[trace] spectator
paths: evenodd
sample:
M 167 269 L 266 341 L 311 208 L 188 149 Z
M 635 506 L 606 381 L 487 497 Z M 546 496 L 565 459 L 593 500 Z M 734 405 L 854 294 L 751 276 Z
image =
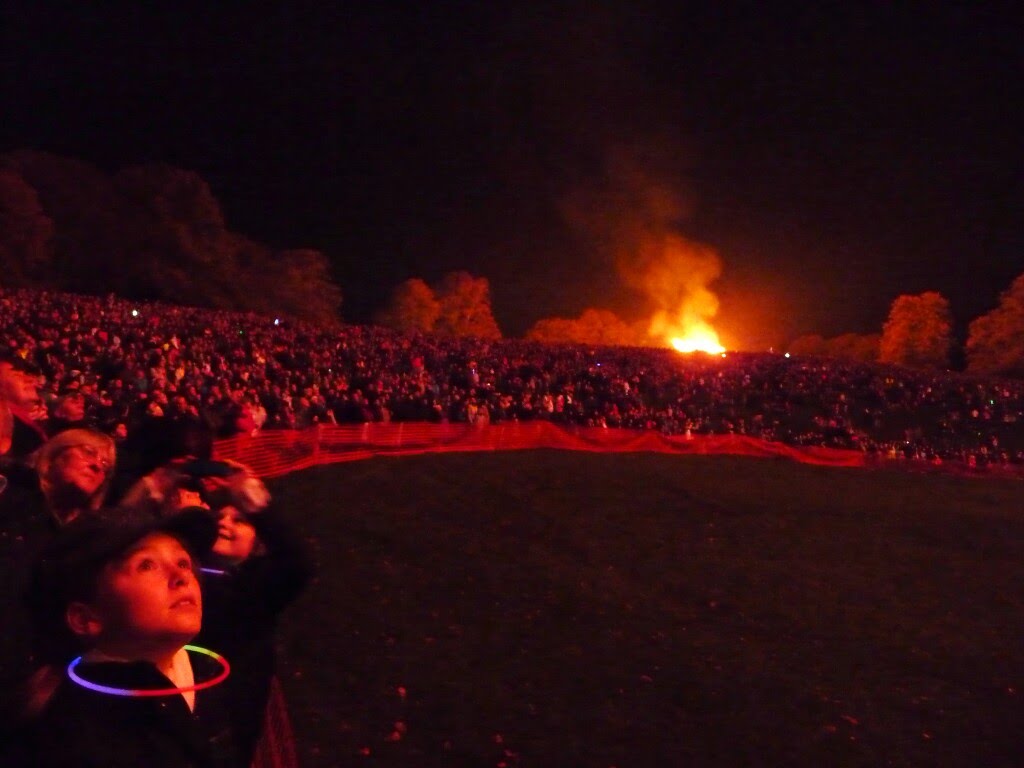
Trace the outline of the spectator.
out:
M 52 408 L 51 415 L 45 424 L 46 431 L 51 436 L 68 429 L 87 429 L 91 426 L 86 419 L 86 407 L 85 396 L 79 391 L 77 386 L 63 391 L 61 395 Z
M 21 709 L 24 703 L 23 691 L 18 683 L 34 670 L 39 671 L 54 660 L 54 650 L 46 636 L 32 636 L 24 610 L 13 599 L 26 576 L 28 564 L 38 551 L 51 540 L 59 528 L 78 518 L 94 513 L 103 503 L 114 466 L 114 445 L 112 439 L 98 432 L 78 429 L 62 432 L 42 446 L 35 456 L 35 471 L 19 465 L 8 487 L 0 497 L 0 552 L 6 589 L 3 615 L 5 624 L 0 665 L 0 683 L 4 683 L 0 711 L 7 717 Z
M 75 519 L 81 514 L 99 509 L 103 504 L 115 468 L 115 447 L 113 439 L 99 432 L 82 429 L 71 429 L 58 434 L 40 448 L 35 459 L 35 466 L 46 509 L 58 524 L 63 525 Z
M 234 464 L 235 471 L 224 477 L 209 477 L 204 483 L 204 498 L 218 514 L 218 536 L 210 554 L 205 585 L 207 611 L 199 641 L 223 650 L 240 673 L 227 684 L 234 730 L 246 764 L 256 755 L 255 766 L 294 764 L 294 755 L 271 754 L 271 744 L 290 744 L 290 739 L 259 738 L 276 728 L 287 727 L 287 710 L 275 677 L 276 661 L 274 636 L 279 616 L 300 594 L 312 577 L 311 560 L 304 544 L 283 515 L 270 504 L 270 497 L 262 483 L 243 467 Z
M 224 703 L 218 700 L 224 688 L 214 685 L 226 667 L 215 658 L 184 647 L 199 631 L 203 610 L 202 596 L 193 568 L 194 555 L 209 548 L 214 535 L 213 522 L 203 510 L 191 510 L 165 520 L 112 518 L 100 513 L 69 523 L 45 551 L 34 569 L 31 598 L 37 630 L 65 638 L 70 654 L 81 653 L 42 714 L 7 741 L 12 753 L 5 763 L 35 766 L 165 766 L 238 765 Z M 160 695 L 136 695 L 137 690 Z M 128 695 L 111 695 L 113 688 Z
M 45 419 L 46 413 L 39 392 L 39 374 L 37 369 L 16 354 L 8 354 L 0 359 L 0 400 L 5 404 L 5 408 L 13 419 L 13 429 L 9 438 L 10 442 L 5 453 L 12 460 L 23 460 L 40 446 L 46 440 L 46 434 L 39 422 Z

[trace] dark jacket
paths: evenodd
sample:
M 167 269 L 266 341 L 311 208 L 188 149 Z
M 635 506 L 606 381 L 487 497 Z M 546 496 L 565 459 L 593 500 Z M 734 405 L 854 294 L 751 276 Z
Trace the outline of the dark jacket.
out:
M 56 520 L 48 512 L 34 472 L 7 466 L 3 472 L 10 482 L 0 497 L 0 626 L 4 627 L 0 635 L 0 728 L 8 727 L 20 704 L 19 687 L 33 669 L 33 642 L 28 611 L 23 601 L 31 564 L 39 550 L 52 538 L 57 530 Z
M 118 696 L 91 690 L 65 679 L 44 713 L 7 746 L 11 753 L 4 756 L 3 766 L 50 768 L 226 768 L 240 765 L 227 717 L 225 701 L 226 690 L 223 685 L 196 692 L 195 710 L 191 712 L 181 694 L 153 697 Z M 132 690 L 174 688 L 173 684 L 149 662 L 81 663 L 76 671 L 86 680 L 106 686 Z M 197 683 L 215 677 L 221 668 L 214 659 L 189 651 Z
M 13 425 L 12 444 L 8 452 L 9 457 L 23 460 L 40 447 L 47 439 L 47 434 L 43 428 L 29 416 L 27 412 L 13 405 L 7 404 L 13 418 Z
M 312 577 L 311 560 L 304 542 L 272 507 L 249 517 L 265 550 L 235 567 L 213 567 L 204 569 L 203 590 L 204 612 L 202 629 L 196 642 L 224 654 L 229 660 L 234 671 L 226 686 L 231 705 L 232 723 L 241 752 L 247 759 L 251 759 L 262 728 L 271 681 L 276 669 L 275 632 L 280 614 L 301 593 Z

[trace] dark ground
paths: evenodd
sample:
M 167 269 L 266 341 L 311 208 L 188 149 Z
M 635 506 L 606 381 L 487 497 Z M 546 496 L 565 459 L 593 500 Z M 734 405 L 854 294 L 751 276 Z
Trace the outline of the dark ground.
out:
M 316 545 L 320 579 L 286 617 L 282 638 L 282 672 L 304 766 L 832 766 L 1004 766 L 1024 764 L 1024 581 L 1024 484 L 862 470 L 838 470 L 760 459 L 528 451 L 368 460 L 307 471 L 273 482 L 273 489 Z

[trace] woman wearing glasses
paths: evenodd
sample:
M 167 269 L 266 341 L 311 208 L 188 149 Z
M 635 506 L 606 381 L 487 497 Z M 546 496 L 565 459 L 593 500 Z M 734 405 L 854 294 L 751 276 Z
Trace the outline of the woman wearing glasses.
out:
M 103 504 L 115 464 L 115 445 L 113 439 L 102 433 L 86 429 L 70 429 L 59 433 L 46 442 L 37 452 L 35 466 L 47 510 L 60 525 L 66 524 L 81 514 L 99 509 Z
M 70 429 L 54 435 L 35 452 L 34 463 L 37 482 L 10 483 L 0 499 L 0 573 L 4 586 L 0 593 L 0 620 L 5 629 L 0 638 L 0 722 L 19 724 L 22 717 L 41 708 L 61 678 L 62 651 L 51 638 L 32 635 L 29 629 L 26 611 L 19 601 L 29 561 L 55 534 L 58 529 L 73 520 L 101 508 L 109 486 L 115 463 L 114 441 L 104 434 L 86 429 Z

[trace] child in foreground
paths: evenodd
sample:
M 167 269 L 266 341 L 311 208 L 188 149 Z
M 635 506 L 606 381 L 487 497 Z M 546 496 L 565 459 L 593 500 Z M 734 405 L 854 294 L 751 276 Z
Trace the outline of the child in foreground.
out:
M 296 764 L 287 710 L 276 674 L 275 634 L 280 615 L 300 594 L 312 578 L 311 559 L 303 540 L 273 504 L 267 487 L 249 468 L 235 462 L 211 460 L 212 443 L 200 439 L 209 436 L 197 428 L 170 433 L 162 449 L 165 462 L 161 464 L 143 463 L 147 472 L 121 499 L 121 505 L 155 517 L 171 514 L 184 502 L 209 507 L 218 524 L 218 535 L 210 552 L 202 556 L 205 609 L 202 632 L 197 642 L 222 651 L 231 661 L 235 671 L 225 687 L 230 705 L 232 727 L 242 764 L 247 766 L 285 768 Z
M 228 671 L 227 662 L 214 653 L 187 644 L 199 633 L 204 604 L 196 574 L 195 556 L 209 549 L 216 537 L 216 524 L 206 510 L 189 509 L 165 519 L 96 515 L 75 521 L 63 528 L 35 565 L 30 593 L 34 621 L 39 631 L 56 633 L 81 654 L 69 667 L 67 675 L 43 713 L 20 735 L 16 752 L 5 764 L 40 766 L 44 768 L 147 766 L 182 768 L 215 768 L 239 764 L 221 682 Z
M 276 677 L 275 634 L 280 614 L 297 598 L 312 578 L 311 558 L 302 538 L 270 500 L 270 495 L 264 485 L 246 468 L 236 464 L 224 478 L 208 478 L 203 496 L 218 518 L 218 536 L 209 555 L 204 558 L 204 591 L 208 605 L 199 641 L 224 652 L 231 660 L 236 672 L 226 685 L 231 710 L 232 726 L 242 758 L 257 768 L 268 765 L 283 768 L 296 764 L 287 710 Z

